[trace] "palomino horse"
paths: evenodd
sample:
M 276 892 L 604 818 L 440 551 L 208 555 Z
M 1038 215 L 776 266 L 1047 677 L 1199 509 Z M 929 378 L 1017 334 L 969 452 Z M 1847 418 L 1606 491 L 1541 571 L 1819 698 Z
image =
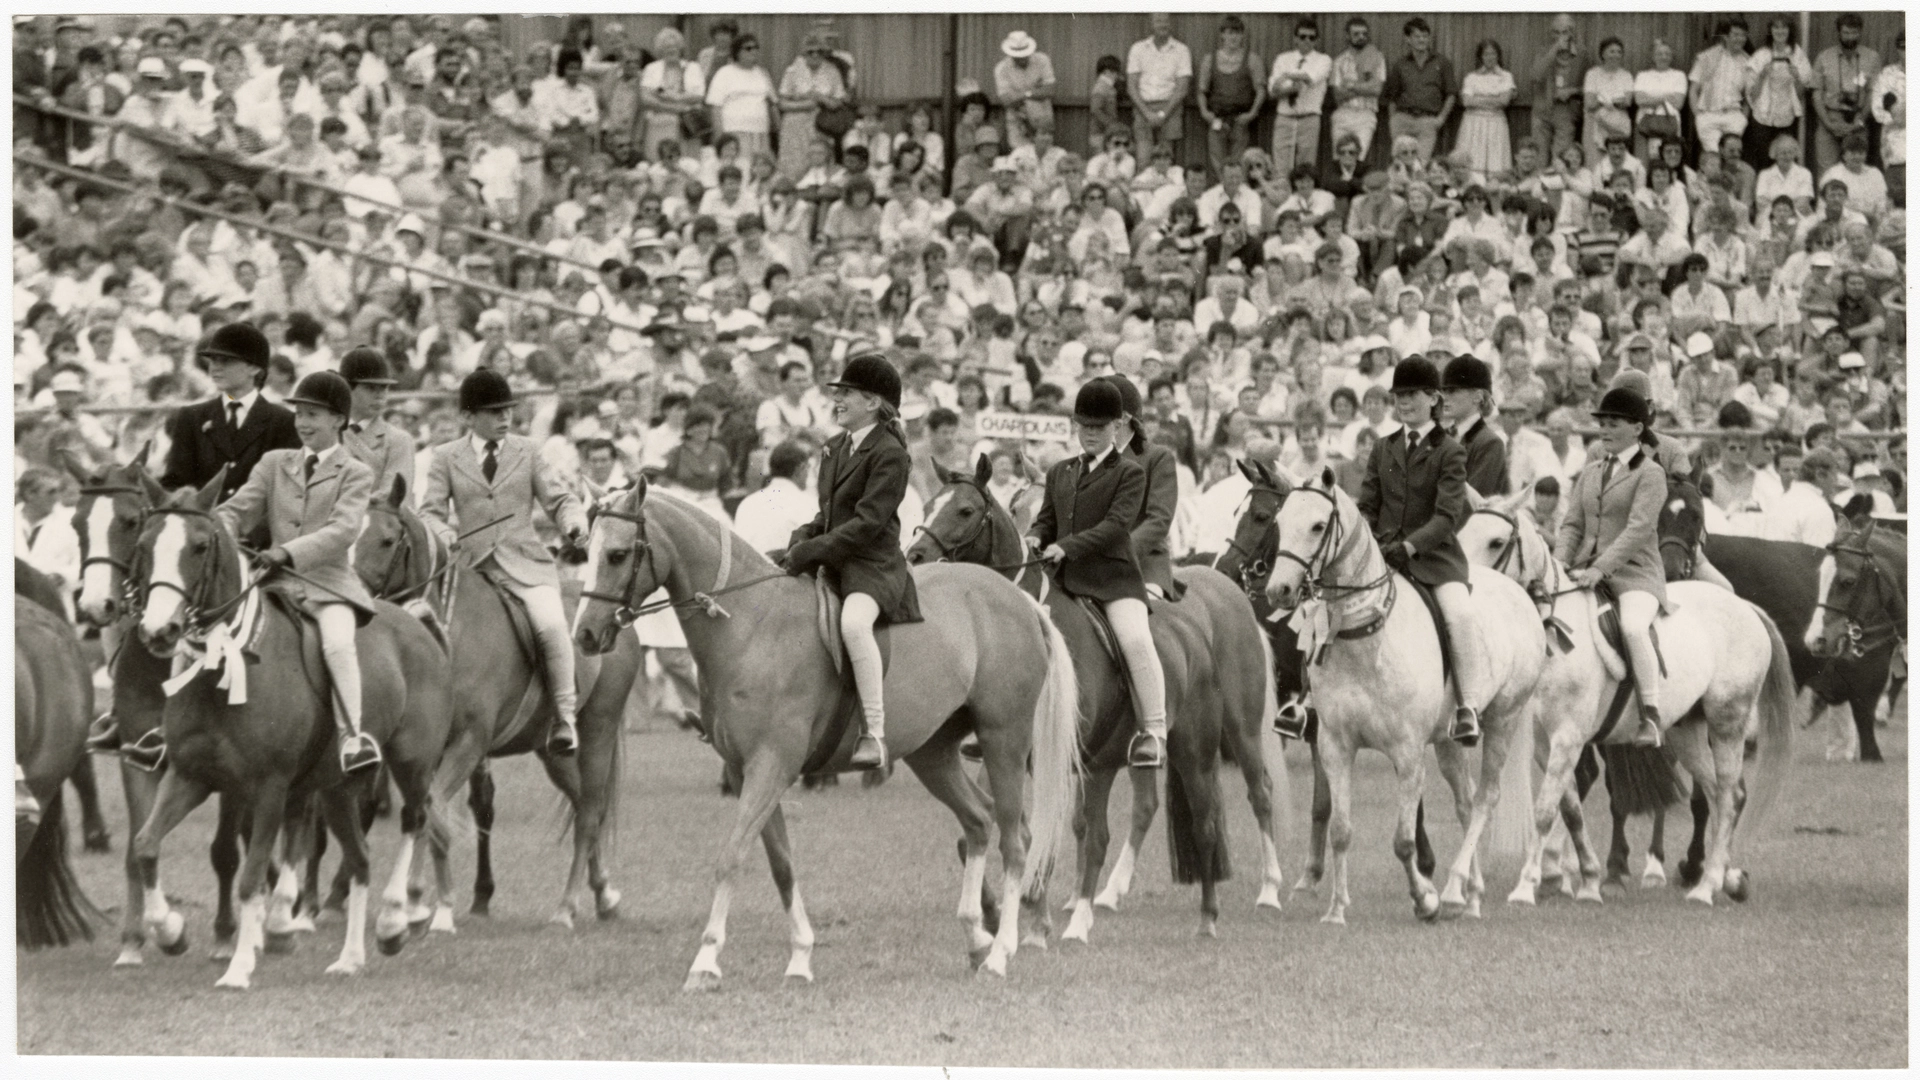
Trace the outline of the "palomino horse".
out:
M 198 492 L 181 492 L 149 512 L 136 549 L 134 579 L 144 603 L 138 634 L 150 651 L 181 662 L 162 715 L 169 762 L 153 808 L 132 844 L 143 873 L 150 932 L 168 916 L 156 879 L 158 849 L 166 834 L 214 790 L 238 799 L 251 816 L 247 849 L 238 882 L 241 918 L 235 952 L 219 986 L 246 989 L 267 934 L 288 933 L 299 876 L 283 867 L 267 912 L 266 873 L 288 809 L 316 795 L 352 873 L 345 942 L 331 973 L 352 975 L 364 967 L 369 856 L 356 798 L 367 782 L 342 776 L 337 759 L 334 715 L 314 633 L 304 632 L 284 602 L 249 580 L 241 546 L 213 512 L 225 470 Z M 376 932 L 382 952 L 397 953 L 407 938 L 407 886 L 416 840 L 438 809 L 430 805 L 429 785 L 448 738 L 451 670 L 446 654 L 419 621 L 388 604 L 356 636 L 363 679 L 364 729 L 378 739 L 403 800 L 401 849 L 383 894 Z
M 162 686 L 170 674 L 170 661 L 153 655 L 138 639 L 135 622 L 137 604 L 130 601 L 133 553 L 148 510 L 166 500 L 167 493 L 144 467 L 150 449 L 145 446 L 129 464 L 112 467 L 89 477 L 70 459 L 68 467 L 80 484 L 73 524 L 81 544 L 81 590 L 77 605 L 80 619 L 101 629 L 112 680 L 112 708 L 124 746 L 130 747 L 161 728 L 165 697 Z M 240 864 L 239 814 L 232 800 L 222 795 L 210 856 L 218 884 L 212 958 L 227 959 L 232 955 L 237 924 L 233 903 L 233 883 Z M 126 899 L 121 908 L 121 947 L 115 967 L 140 966 L 148 929 L 143 913 L 152 905 L 166 906 L 165 893 L 156 887 L 147 897 L 143 873 L 130 843 L 125 857 Z M 137 766 L 123 753 L 120 764 L 130 839 L 149 817 L 161 780 L 161 772 Z M 183 916 L 163 909 L 156 921 L 156 944 L 165 955 L 178 956 L 188 947 Z
M 844 770 L 853 742 L 858 695 L 821 638 L 837 621 L 824 610 L 813 581 L 789 577 L 704 511 L 640 482 L 601 501 L 595 509 L 585 590 L 574 630 L 588 653 L 606 652 L 623 624 L 641 613 L 641 600 L 663 586 L 678 611 L 701 674 L 703 724 L 742 792 L 736 821 L 721 853 L 709 921 L 685 989 L 717 989 L 733 881 L 756 835 L 761 839 L 791 925 L 788 976 L 811 981 L 813 933 L 796 880 L 780 797 L 805 771 Z M 1033 900 L 1044 946 L 1045 882 L 1053 858 L 1071 832 L 1078 787 L 1077 693 L 1070 655 L 1044 610 L 1000 576 L 980 567 L 941 564 L 914 571 L 925 621 L 882 629 L 882 650 L 890 653 L 886 682 L 889 747 L 961 821 L 965 847 L 959 913 L 977 961 L 990 973 L 1002 975 L 1019 945 L 1019 906 L 1023 892 Z M 1003 865 L 1002 902 L 996 934 L 986 931 L 982 901 L 989 830 L 998 824 Z M 979 737 L 991 799 L 963 769 L 958 746 L 970 730 Z
M 92 710 L 92 678 L 73 629 L 64 618 L 31 599 L 18 597 L 15 616 L 16 892 L 16 942 L 29 950 L 93 939 L 93 921 L 100 917 L 75 881 L 68 860 L 63 787 L 85 757 L 85 737 Z M 19 805 L 23 790 L 30 805 Z
M 1274 818 L 1274 793 L 1265 753 L 1275 709 L 1272 658 L 1248 603 L 1228 579 L 1207 568 L 1181 568 L 1180 578 L 1189 588 L 1181 603 L 1155 601 L 1152 628 L 1167 676 L 1169 847 L 1175 881 L 1201 884 L 1204 934 L 1212 935 L 1218 915 L 1217 883 L 1229 875 L 1225 823 L 1217 776 L 1221 741 L 1226 740 L 1244 771 L 1249 800 L 1263 836 L 1263 877 L 1256 906 L 1279 909 L 1282 880 Z M 1134 711 L 1124 669 L 1107 653 L 1089 616 L 1077 601 L 1051 585 L 1044 571 L 1030 567 L 1014 518 L 986 489 L 992 464 L 983 456 L 974 475 L 940 470 L 945 487 L 929 505 L 924 532 L 907 551 L 910 563 L 948 561 L 986 565 L 1003 573 L 1042 602 L 1070 647 L 1080 692 L 1081 742 L 1088 752 L 1088 779 L 1076 828 L 1080 841 L 1081 870 L 1064 939 L 1086 942 L 1096 903 L 1110 908 L 1125 891 L 1134 853 L 1158 802 L 1153 770 L 1133 770 L 1135 836 L 1123 850 L 1106 893 L 1093 895 L 1108 846 L 1107 800 L 1134 727 Z M 1282 769 L 1281 807 L 1288 804 Z
M 82 756 L 70 780 L 80 801 L 85 849 L 90 852 L 105 852 L 110 850 L 109 832 L 101 810 L 97 783 L 90 754 Z M 14 589 L 17 598 L 31 599 L 64 622 L 70 623 L 67 600 L 52 579 L 16 556 Z
M 1322 921 L 1342 924 L 1349 904 L 1345 858 L 1351 842 L 1351 767 L 1357 749 L 1368 746 L 1388 754 L 1399 777 L 1399 823 L 1393 848 L 1405 867 L 1417 917 L 1427 920 L 1441 913 L 1477 915 L 1484 887 L 1479 866 L 1478 844 L 1500 799 L 1503 773 L 1514 738 L 1531 725 L 1532 696 L 1544 665 L 1545 638 L 1525 591 L 1510 580 L 1485 569 L 1471 576 L 1472 593 L 1495 694 L 1482 710 L 1483 740 L 1480 783 L 1473 783 L 1465 748 L 1446 737 L 1455 702 L 1444 670 L 1435 618 L 1422 604 L 1410 603 L 1412 584 L 1388 567 L 1358 506 L 1325 469 L 1288 493 L 1274 517 L 1275 557 L 1267 588 L 1268 599 L 1282 609 L 1296 610 L 1302 650 L 1312 664 L 1313 694 L 1320 719 L 1320 747 L 1332 805 L 1328 839 L 1331 852 L 1330 906 Z M 1431 742 L 1466 831 L 1441 893 L 1417 866 L 1414 830 L 1424 779 L 1424 748 Z M 1522 764 L 1503 775 L 1515 798 L 1524 798 L 1531 771 Z
M 1809 649 L 1834 659 L 1834 666 L 1851 665 L 1856 669 L 1848 686 L 1863 761 L 1882 761 L 1873 730 L 1876 706 L 1887 681 L 1886 669 L 1896 644 L 1905 642 L 1907 627 L 1905 536 L 1870 522 L 1837 540 L 1827 548 L 1818 568 L 1818 603 L 1803 637 Z
M 386 498 L 372 501 L 367 526 L 354 548 L 354 569 L 376 598 L 425 600 L 446 632 L 455 670 L 453 732 L 434 783 L 435 798 L 447 798 L 465 784 L 477 827 L 478 855 L 471 913 L 488 916 L 495 887 L 490 854 L 494 788 L 487 759 L 534 752 L 571 809 L 575 857 L 551 922 L 571 928 L 578 910 L 575 900 L 584 884 L 590 886 L 599 918 L 615 919 L 621 895 L 609 880 L 601 836 L 616 817 L 623 708 L 641 664 L 640 652 L 633 634 L 624 634 L 604 657 L 583 658 L 580 665 L 579 746 L 573 758 L 549 755 L 545 737 L 554 715 L 537 662 L 517 643 L 506 599 L 477 573 L 459 568 L 436 536 L 404 502 L 405 480 L 398 476 Z M 434 931 L 453 932 L 450 837 L 435 830 L 429 837 L 436 886 L 430 926 Z M 423 904 L 412 912 L 416 923 L 427 918 Z
M 1671 609 L 1654 623 L 1666 661 L 1660 684 L 1660 711 L 1669 728 L 1668 748 L 1708 797 L 1713 813 L 1705 866 L 1687 898 L 1710 906 L 1721 888 L 1734 900 L 1747 898 L 1748 873 L 1731 865 L 1735 826 L 1756 828 L 1780 790 L 1791 760 L 1791 734 L 1795 689 L 1787 647 L 1773 621 L 1759 608 L 1711 582 L 1677 581 L 1666 585 Z M 1523 875 L 1509 900 L 1533 904 L 1541 854 L 1577 758 L 1589 743 L 1617 744 L 1635 737 L 1638 711 L 1629 703 L 1626 723 L 1607 723 L 1615 688 L 1629 675 L 1618 653 L 1603 643 L 1599 623 L 1601 605 L 1593 590 L 1575 586 L 1530 518 L 1478 511 L 1460 533 L 1469 558 L 1488 565 L 1511 559 L 1512 572 L 1532 580 L 1560 639 L 1543 687 L 1550 696 L 1539 716 L 1547 736 L 1541 758 L 1546 772 L 1534 805 L 1535 833 Z M 1580 851 L 1584 898 L 1598 901 L 1600 866 L 1589 844 Z M 1759 757 L 1750 782 L 1744 771 L 1745 740 L 1756 706 L 1759 710 Z M 1529 602 L 1529 622 L 1542 618 Z

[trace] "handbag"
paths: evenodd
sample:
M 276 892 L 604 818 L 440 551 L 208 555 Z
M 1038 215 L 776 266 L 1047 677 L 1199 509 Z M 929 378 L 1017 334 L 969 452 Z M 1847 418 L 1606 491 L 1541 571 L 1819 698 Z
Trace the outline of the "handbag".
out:
M 1679 117 L 1669 113 L 1644 112 L 1637 118 L 1636 129 L 1640 135 L 1664 139 L 1678 138 L 1680 132 Z
M 685 138 L 697 144 L 704 145 L 710 142 L 713 134 L 712 116 L 704 106 L 698 106 L 679 115 L 679 126 Z M 687 89 L 687 69 L 683 63 L 681 70 L 681 88 L 684 93 Z
M 838 141 L 853 128 L 856 121 L 856 113 L 851 104 L 844 102 L 821 106 L 816 112 L 814 124 L 816 131 L 828 136 L 838 145 Z

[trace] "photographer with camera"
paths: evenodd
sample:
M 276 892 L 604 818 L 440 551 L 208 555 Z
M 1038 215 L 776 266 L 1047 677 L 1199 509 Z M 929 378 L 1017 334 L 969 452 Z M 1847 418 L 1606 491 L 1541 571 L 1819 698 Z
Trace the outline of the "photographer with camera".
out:
M 1883 65 L 1880 56 L 1873 48 L 1862 46 L 1863 20 L 1859 14 L 1847 11 L 1836 18 L 1838 44 L 1821 51 L 1814 64 L 1814 98 L 1816 117 L 1814 172 L 1822 173 L 1841 161 L 1843 144 L 1847 136 L 1857 133 L 1866 135 L 1869 115 L 1868 93 Z

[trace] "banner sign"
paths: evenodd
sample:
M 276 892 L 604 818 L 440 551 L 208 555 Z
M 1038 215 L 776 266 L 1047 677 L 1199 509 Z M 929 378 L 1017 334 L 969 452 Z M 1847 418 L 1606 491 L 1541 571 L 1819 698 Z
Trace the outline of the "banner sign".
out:
M 982 412 L 976 416 L 976 430 L 980 438 L 999 439 L 1023 439 L 1062 442 L 1069 442 L 1072 437 L 1071 420 L 1068 416 L 1003 412 Z

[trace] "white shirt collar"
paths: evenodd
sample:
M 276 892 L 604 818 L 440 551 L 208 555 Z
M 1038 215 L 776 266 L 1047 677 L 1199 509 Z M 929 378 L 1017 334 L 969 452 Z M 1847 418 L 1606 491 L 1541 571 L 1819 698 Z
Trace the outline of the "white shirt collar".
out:
M 485 460 L 487 440 L 483 439 L 476 435 L 470 435 L 470 441 L 476 457 Z M 496 459 L 499 450 L 504 444 L 505 438 L 496 441 Z
M 1102 465 L 1107 456 L 1114 452 L 1114 447 L 1110 446 L 1095 456 L 1088 467 L 1089 471 L 1096 469 Z
M 850 433 L 849 449 L 857 449 L 878 425 L 878 421 L 876 420 Z
M 240 406 L 240 414 L 243 419 L 247 416 L 260 397 L 260 392 L 258 388 L 254 388 L 241 397 L 235 398 L 223 393 L 221 397 L 222 409 L 229 409 L 232 403 L 237 402 Z
M 1413 444 L 1417 444 L 1424 441 L 1436 425 L 1434 421 L 1429 420 L 1419 427 L 1410 430 L 1410 437 Z
M 1610 455 L 1622 465 L 1631 465 L 1644 448 L 1644 444 L 1636 441 L 1628 450 L 1622 453 Z
M 334 455 L 342 449 L 342 444 L 337 441 L 334 445 L 323 451 L 315 451 L 310 448 L 303 447 L 303 464 L 305 459 L 316 459 L 323 463 L 331 460 Z

